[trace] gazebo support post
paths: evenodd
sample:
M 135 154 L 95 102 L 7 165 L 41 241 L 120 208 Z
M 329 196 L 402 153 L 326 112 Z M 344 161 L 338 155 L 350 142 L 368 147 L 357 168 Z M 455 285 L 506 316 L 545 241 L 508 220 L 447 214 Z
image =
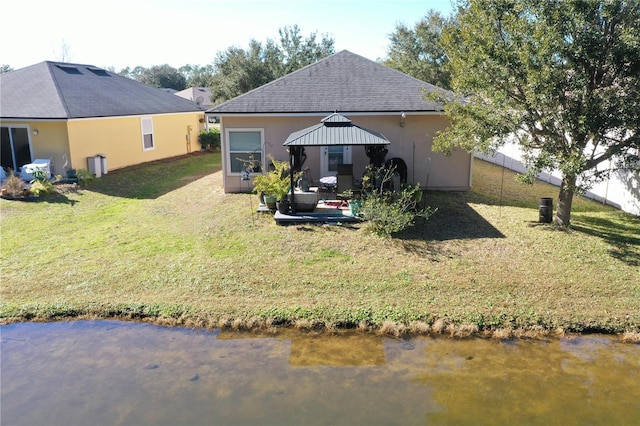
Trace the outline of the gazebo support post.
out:
M 294 191 L 295 193 L 294 184 L 294 172 L 293 168 L 294 164 L 294 151 L 299 147 L 289 147 L 289 156 L 290 188 L 291 192 L 290 199 L 290 208 L 292 214 L 296 214 L 295 200 Z

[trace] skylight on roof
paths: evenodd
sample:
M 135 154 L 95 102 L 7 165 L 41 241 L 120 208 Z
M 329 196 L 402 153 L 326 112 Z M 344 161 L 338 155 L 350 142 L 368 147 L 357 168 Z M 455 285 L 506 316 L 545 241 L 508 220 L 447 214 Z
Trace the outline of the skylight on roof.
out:
M 78 68 L 77 67 L 61 65 L 56 65 L 58 68 L 65 72 L 69 74 L 82 74 Z
M 100 76 L 104 76 L 109 77 L 110 75 L 106 70 L 98 68 L 86 68 L 90 71 L 96 75 Z

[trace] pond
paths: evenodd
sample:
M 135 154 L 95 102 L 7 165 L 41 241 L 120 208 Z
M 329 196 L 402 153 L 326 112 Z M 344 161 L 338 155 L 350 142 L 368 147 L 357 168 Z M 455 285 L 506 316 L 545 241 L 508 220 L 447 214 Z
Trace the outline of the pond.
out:
M 1 420 L 3 425 L 289 425 L 312 424 L 351 425 L 460 424 L 571 424 L 610 425 L 637 424 L 640 420 L 640 346 L 601 336 L 586 336 L 539 341 L 470 339 L 460 340 L 427 337 L 397 338 L 374 336 L 361 333 L 319 334 L 290 330 L 266 337 L 253 334 L 162 327 L 150 324 L 113 321 L 76 321 L 47 323 L 18 323 L 1 327 Z

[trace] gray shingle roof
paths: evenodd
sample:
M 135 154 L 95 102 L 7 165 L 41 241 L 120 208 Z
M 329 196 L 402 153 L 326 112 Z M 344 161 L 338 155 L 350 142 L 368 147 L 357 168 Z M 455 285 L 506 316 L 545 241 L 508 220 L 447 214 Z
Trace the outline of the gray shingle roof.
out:
M 0 75 L 0 118 L 54 119 L 102 117 L 153 114 L 200 111 L 193 102 L 94 66 L 47 61 Z
M 363 112 L 442 111 L 441 105 L 423 99 L 423 93 L 445 90 L 432 85 L 348 51 L 344 50 L 339 52 L 210 109 L 206 112 L 221 114 L 264 113 L 300 113 Z
M 338 113 L 335 113 L 321 120 L 320 124 L 309 127 L 291 134 L 284 143 L 284 146 L 312 146 L 335 145 L 385 145 L 391 142 L 381 133 L 352 124 L 350 119 Z

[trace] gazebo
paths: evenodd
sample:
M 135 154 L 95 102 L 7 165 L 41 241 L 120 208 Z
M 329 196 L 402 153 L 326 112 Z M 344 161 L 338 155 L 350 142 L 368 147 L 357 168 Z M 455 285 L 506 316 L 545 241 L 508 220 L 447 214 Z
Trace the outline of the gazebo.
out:
M 301 171 L 302 163 L 305 157 L 304 146 L 334 146 L 338 145 L 363 146 L 369 154 L 378 151 L 390 142 L 385 136 L 378 132 L 355 125 L 350 119 L 338 113 L 334 113 L 321 120 L 319 124 L 297 131 L 289 135 L 283 145 L 288 147 L 289 153 L 291 188 L 291 202 L 292 214 L 296 215 L 295 205 L 294 176 L 296 171 Z

